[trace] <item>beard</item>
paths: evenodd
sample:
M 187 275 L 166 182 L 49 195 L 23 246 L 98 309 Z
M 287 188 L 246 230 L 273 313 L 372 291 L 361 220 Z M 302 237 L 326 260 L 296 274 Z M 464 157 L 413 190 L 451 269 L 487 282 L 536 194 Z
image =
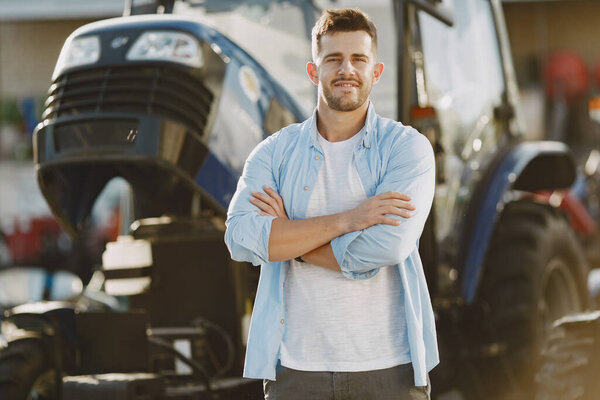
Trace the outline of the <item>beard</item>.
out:
M 345 79 L 339 78 L 334 80 L 328 85 L 322 85 L 322 94 L 325 99 L 328 106 L 332 109 L 337 111 L 348 112 L 356 110 L 363 105 L 368 98 L 372 87 L 372 82 L 361 82 L 355 79 Z M 334 94 L 334 84 L 339 81 L 353 81 L 358 84 L 357 91 L 357 96 L 345 94 L 338 96 Z

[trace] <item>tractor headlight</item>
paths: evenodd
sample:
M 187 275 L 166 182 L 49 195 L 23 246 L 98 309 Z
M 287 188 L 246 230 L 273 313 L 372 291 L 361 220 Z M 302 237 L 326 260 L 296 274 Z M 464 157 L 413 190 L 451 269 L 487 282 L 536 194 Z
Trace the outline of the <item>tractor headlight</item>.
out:
M 67 68 L 94 63 L 98 61 L 100 57 L 100 41 L 98 36 L 84 36 L 66 42 L 62 50 L 55 69 L 55 74 Z
M 163 31 L 150 31 L 143 34 L 139 37 L 127 53 L 126 58 L 129 60 L 157 60 L 177 62 L 196 67 L 201 67 L 203 64 L 203 59 L 199 43 L 193 36 L 181 32 Z

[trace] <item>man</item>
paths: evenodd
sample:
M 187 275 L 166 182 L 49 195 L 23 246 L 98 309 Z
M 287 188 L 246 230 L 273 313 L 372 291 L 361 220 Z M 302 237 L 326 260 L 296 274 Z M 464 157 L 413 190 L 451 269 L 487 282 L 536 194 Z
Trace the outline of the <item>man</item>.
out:
M 433 314 L 417 244 L 432 203 L 434 191 L 434 156 L 428 140 L 412 128 L 378 116 L 369 100 L 370 90 L 382 74 L 384 64 L 376 63 L 377 39 L 375 27 L 365 14 L 355 9 L 325 10 L 312 31 L 312 61 L 307 64 L 307 75 L 318 88 L 318 104 L 313 116 L 302 123 L 289 126 L 269 137 L 256 147 L 248 159 L 229 209 L 225 239 L 233 258 L 262 265 L 247 348 L 244 376 L 264 379 L 265 398 L 270 400 L 373 399 L 429 399 L 428 372 L 439 362 Z

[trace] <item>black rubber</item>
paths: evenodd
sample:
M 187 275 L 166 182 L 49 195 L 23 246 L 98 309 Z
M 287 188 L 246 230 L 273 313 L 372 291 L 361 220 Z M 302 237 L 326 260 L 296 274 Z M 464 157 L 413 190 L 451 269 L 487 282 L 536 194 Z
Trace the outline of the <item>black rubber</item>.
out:
M 50 371 L 50 364 L 42 340 L 30 338 L 12 342 L 6 347 L 0 350 L 0 399 L 13 400 L 26 400 L 30 394 L 36 380 L 46 373 Z M 50 400 L 54 398 L 51 388 L 47 395 L 41 395 L 38 399 Z
M 475 373 L 466 378 L 464 394 L 470 399 L 529 400 L 533 398 L 534 384 L 534 372 L 539 364 L 539 354 L 547 336 L 548 321 L 542 321 L 542 314 L 538 307 L 543 296 L 542 278 L 559 260 L 569 276 L 574 289 L 562 309 L 576 301 L 580 304 L 567 312 L 577 312 L 586 307 L 588 302 L 586 280 L 588 268 L 579 243 L 567 220 L 560 211 L 545 205 L 527 201 L 510 202 L 504 209 L 498 222 L 487 253 L 482 278 L 473 309 L 472 317 L 465 325 L 471 353 L 470 358 Z M 551 300 L 561 302 L 562 299 L 555 298 Z
M 600 363 L 599 323 L 597 314 L 595 319 L 573 323 L 564 324 L 554 327 L 542 354 L 542 364 L 536 376 L 537 389 L 535 400 L 596 400 L 600 391 L 600 380 L 598 380 L 598 374 Z

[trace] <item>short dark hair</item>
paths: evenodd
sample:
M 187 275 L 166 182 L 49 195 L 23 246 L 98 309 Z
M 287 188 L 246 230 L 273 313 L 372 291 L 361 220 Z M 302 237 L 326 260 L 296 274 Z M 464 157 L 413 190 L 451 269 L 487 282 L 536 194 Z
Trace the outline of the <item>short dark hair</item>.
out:
M 371 37 L 374 53 L 376 53 L 377 47 L 377 33 L 375 25 L 365 13 L 356 8 L 346 8 L 344 9 L 330 9 L 324 10 L 322 14 L 315 24 L 312 30 L 312 55 L 314 60 L 320 51 L 321 39 L 324 35 L 340 32 L 365 31 Z

